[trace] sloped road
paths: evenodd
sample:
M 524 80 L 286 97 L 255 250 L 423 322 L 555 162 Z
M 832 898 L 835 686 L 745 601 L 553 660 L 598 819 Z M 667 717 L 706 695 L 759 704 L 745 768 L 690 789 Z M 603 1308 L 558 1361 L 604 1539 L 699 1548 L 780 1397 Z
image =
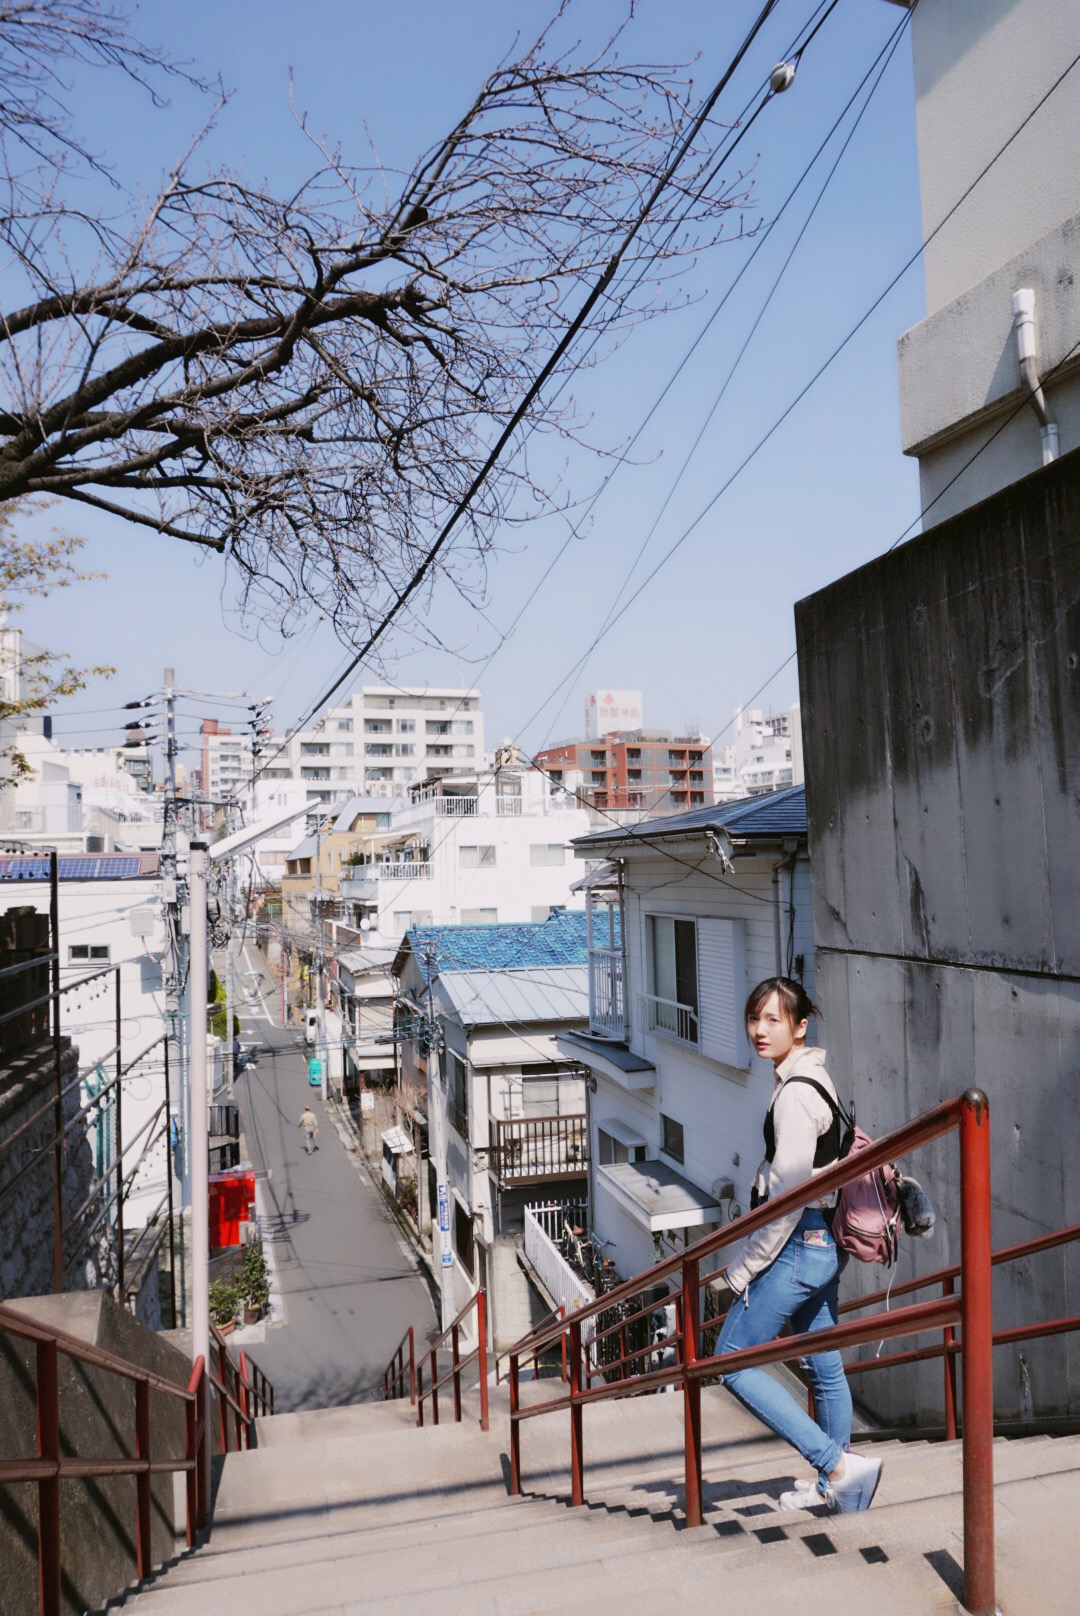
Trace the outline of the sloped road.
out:
M 234 1085 L 249 1153 L 255 1167 L 269 1173 L 261 1188 L 284 1307 L 284 1320 L 268 1324 L 265 1342 L 252 1349 L 253 1357 L 273 1382 L 279 1412 L 355 1403 L 381 1394 L 382 1373 L 410 1323 L 420 1345 L 436 1325 L 428 1287 L 414 1266 L 410 1250 L 376 1190 L 337 1132 L 331 1111 L 308 1084 L 306 1051 L 294 1029 L 282 1029 L 271 1016 L 272 995 L 250 999 L 242 1011 L 242 1041 L 262 1044 L 255 1069 L 244 1072 Z M 308 1100 L 319 1122 L 318 1150 L 306 1156 L 297 1119 Z

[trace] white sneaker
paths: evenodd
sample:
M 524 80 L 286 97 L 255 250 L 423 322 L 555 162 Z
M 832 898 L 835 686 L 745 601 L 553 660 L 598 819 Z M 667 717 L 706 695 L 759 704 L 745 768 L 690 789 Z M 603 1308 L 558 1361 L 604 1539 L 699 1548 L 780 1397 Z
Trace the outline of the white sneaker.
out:
M 783 1510 L 805 1510 L 824 1505 L 826 1501 L 817 1489 L 816 1482 L 802 1480 L 796 1482 L 794 1488 L 781 1494 L 778 1501 L 778 1509 Z
M 838 1513 L 851 1513 L 868 1509 L 872 1503 L 882 1475 L 883 1465 L 881 1460 L 863 1456 L 857 1453 L 847 1452 L 844 1457 L 844 1472 L 839 1481 L 828 1484 L 823 1499 L 830 1509 Z

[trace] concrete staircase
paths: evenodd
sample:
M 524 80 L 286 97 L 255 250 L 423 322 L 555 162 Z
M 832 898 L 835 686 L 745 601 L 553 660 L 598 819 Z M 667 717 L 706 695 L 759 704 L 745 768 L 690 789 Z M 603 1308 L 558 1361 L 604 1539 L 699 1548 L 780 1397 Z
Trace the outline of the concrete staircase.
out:
M 492 1389 L 491 1432 L 485 1436 L 474 1422 L 418 1430 L 408 1404 L 367 1405 L 280 1416 L 260 1423 L 258 1449 L 225 1459 L 208 1542 L 122 1601 L 137 1616 L 370 1616 L 553 1616 L 630 1611 L 648 1616 L 729 1609 L 739 1616 L 878 1616 L 957 1611 L 962 1561 L 960 1451 L 957 1445 L 877 1444 L 887 1469 L 873 1510 L 854 1516 L 779 1511 L 776 1499 L 803 1470 L 790 1449 L 768 1436 L 722 1389 L 704 1390 L 706 1523 L 693 1531 L 682 1527 L 682 1397 L 663 1394 L 584 1409 L 587 1508 L 569 1509 L 568 1417 L 550 1415 L 524 1424 L 522 1446 L 525 1498 L 508 1498 L 506 1389 Z M 1070 1616 L 1080 1608 L 1080 1574 L 1074 1569 L 1080 1505 L 1080 1437 L 1040 1438 L 996 1443 L 998 1596 L 1004 1616 Z M 551 1395 L 544 1384 L 523 1389 L 531 1397 Z

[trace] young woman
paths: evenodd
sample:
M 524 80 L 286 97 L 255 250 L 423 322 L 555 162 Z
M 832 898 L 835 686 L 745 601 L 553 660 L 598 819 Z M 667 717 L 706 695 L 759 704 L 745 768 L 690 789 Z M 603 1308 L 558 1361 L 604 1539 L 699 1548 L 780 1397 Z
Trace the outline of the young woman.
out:
M 836 1098 L 822 1049 L 806 1046 L 808 1019 L 816 1010 L 801 984 L 783 977 L 762 981 L 748 997 L 745 1012 L 749 1041 L 758 1055 L 773 1062 L 776 1080 L 764 1123 L 766 1154 L 755 1179 L 752 1205 L 777 1196 L 838 1160 L 841 1131 L 836 1116 L 814 1083 Z M 750 1236 L 726 1275 L 734 1297 L 715 1350 L 722 1354 L 773 1340 L 788 1322 L 796 1334 L 836 1325 L 839 1275 L 847 1256 L 837 1250 L 826 1214 L 835 1205 L 836 1193 L 771 1222 Z M 802 1359 L 813 1392 L 817 1423 L 763 1366 L 726 1373 L 722 1382 L 754 1414 L 801 1453 L 817 1472 L 816 1491 L 805 1483 L 780 1496 L 781 1508 L 808 1508 L 821 1503 L 841 1513 L 869 1508 L 883 1470 L 880 1460 L 848 1451 L 853 1407 L 839 1352 L 824 1352 Z

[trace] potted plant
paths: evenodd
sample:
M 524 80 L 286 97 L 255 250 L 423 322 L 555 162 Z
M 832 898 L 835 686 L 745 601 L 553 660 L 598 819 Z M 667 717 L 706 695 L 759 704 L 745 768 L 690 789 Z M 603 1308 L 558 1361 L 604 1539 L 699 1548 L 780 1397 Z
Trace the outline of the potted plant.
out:
M 237 1285 L 243 1304 L 244 1324 L 256 1323 L 262 1316 L 268 1306 L 270 1293 L 268 1268 L 260 1245 L 248 1246 L 241 1264 Z
M 236 1285 L 224 1280 L 217 1280 L 209 1287 L 209 1308 L 211 1319 L 221 1333 L 227 1335 L 235 1328 L 237 1315 L 241 1302 L 240 1294 Z

